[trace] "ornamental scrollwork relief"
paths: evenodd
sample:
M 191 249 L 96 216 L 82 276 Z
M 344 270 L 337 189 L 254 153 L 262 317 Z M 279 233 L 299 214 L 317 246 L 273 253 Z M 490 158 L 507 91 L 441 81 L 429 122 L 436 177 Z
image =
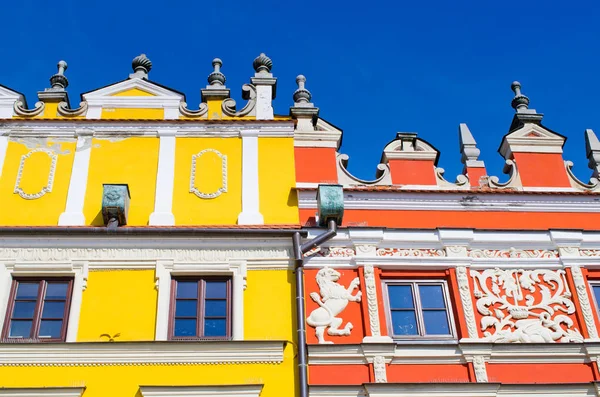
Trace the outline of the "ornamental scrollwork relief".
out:
M 373 265 L 368 264 L 364 266 L 365 289 L 366 291 L 369 315 L 369 322 L 371 334 L 373 337 L 381 336 L 380 326 L 377 297 L 376 284 L 375 277 L 375 273 Z
M 375 379 L 375 383 L 387 383 L 387 374 L 386 370 L 385 357 L 380 355 L 376 355 L 373 359 L 373 363 Z
M 227 156 L 214 149 L 205 149 L 196 154 L 192 155 L 192 160 L 189 191 L 200 198 L 207 199 L 212 199 L 218 197 L 223 193 L 227 193 L 227 182 L 228 178 L 227 171 Z M 215 192 L 201 192 L 196 186 L 197 164 L 197 160 L 207 153 L 214 153 L 221 159 L 221 186 Z
M 511 248 L 504 250 L 490 250 L 476 249 L 468 251 L 468 256 L 475 258 L 533 258 L 537 259 L 550 258 L 558 258 L 558 252 L 555 250 L 547 250 L 539 249 L 527 250 Z
M 575 306 L 565 278 L 565 271 L 542 269 L 531 270 L 517 269 L 497 269 L 471 270 L 470 274 L 474 281 L 474 295 L 478 312 L 482 314 L 481 327 L 486 341 L 503 343 L 510 342 L 535 343 L 566 342 L 582 342 L 583 338 L 579 331 L 573 327 L 574 321 L 568 316 L 575 313 Z
M 409 249 L 387 248 L 381 248 L 377 250 L 377 256 L 390 257 L 446 257 L 446 252 L 442 249 Z
M 21 156 L 21 158 L 14 189 L 14 193 L 19 195 L 22 199 L 32 200 L 40 198 L 52 191 L 56 167 L 58 156 L 50 150 L 42 148 L 32 150 L 26 154 Z M 34 153 L 45 153 L 51 160 L 46 184 L 42 187 L 40 191 L 33 193 L 26 193 L 21 186 L 21 181 L 24 173 L 24 169 L 27 161 Z
M 476 380 L 477 382 L 482 383 L 487 383 L 488 381 L 488 377 L 485 360 L 483 356 L 475 356 L 473 359 L 473 364 Z
M 352 280 L 347 288 L 338 283 L 341 276 L 339 272 L 326 266 L 318 271 L 316 277 L 316 281 L 320 291 L 310 293 L 310 298 L 320 306 L 313 310 L 307 318 L 307 324 L 316 329 L 315 332 L 319 344 L 333 344 L 332 340 L 327 342 L 324 338 L 325 329 L 330 336 L 349 336 L 353 327 L 352 322 L 347 322 L 345 326 L 340 329 L 343 319 L 338 317 L 345 309 L 350 302 L 360 302 L 362 293 L 359 291 L 352 295 L 353 291 L 358 288 L 360 282 L 358 277 Z
M 594 249 L 580 249 L 579 251 L 581 256 L 590 257 L 600 257 L 600 250 Z
M 598 334 L 593 314 L 592 308 L 588 294 L 585 280 L 580 267 L 574 265 L 571 269 L 571 273 L 581 308 L 583 316 L 590 338 L 596 339 L 598 338 Z
M 467 268 L 464 266 L 456 266 L 456 273 L 459 292 L 467 326 L 469 338 L 477 338 L 478 335 L 473 306 L 471 296 L 471 292 L 468 279 Z

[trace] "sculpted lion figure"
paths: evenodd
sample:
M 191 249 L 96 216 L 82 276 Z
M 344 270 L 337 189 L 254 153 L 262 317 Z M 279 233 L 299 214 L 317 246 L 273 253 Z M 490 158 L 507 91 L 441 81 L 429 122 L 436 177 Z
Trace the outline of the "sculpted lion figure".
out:
M 349 302 L 360 302 L 362 293 L 359 291 L 353 296 L 352 292 L 359 287 L 360 282 L 358 277 L 353 280 L 347 288 L 337 283 L 341 275 L 337 270 L 326 267 L 318 271 L 316 276 L 316 280 L 320 290 L 320 295 L 314 291 L 310 295 L 311 299 L 317 303 L 319 307 L 311 312 L 307 319 L 307 323 L 311 326 L 316 328 L 316 334 L 319 344 L 330 344 L 334 343 L 330 341 L 325 341 L 324 336 L 325 329 L 329 327 L 327 334 L 333 336 L 346 336 L 350 335 L 353 326 L 349 321 L 343 329 L 339 328 L 343 322 L 342 318 L 336 317 L 345 309 Z

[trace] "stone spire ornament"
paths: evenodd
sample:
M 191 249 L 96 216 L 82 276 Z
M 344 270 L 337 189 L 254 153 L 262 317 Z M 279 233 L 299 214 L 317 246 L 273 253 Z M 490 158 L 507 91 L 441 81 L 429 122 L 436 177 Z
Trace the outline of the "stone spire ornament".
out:
M 67 64 L 64 60 L 60 60 L 57 65 L 58 70 L 57 73 L 51 76 L 50 80 L 51 88 L 45 88 L 44 91 L 38 92 L 38 97 L 41 102 L 65 102 L 65 106 L 69 107 L 69 101 L 66 89 L 69 83 L 67 77 L 64 75 L 67 68 Z
M 459 125 L 459 140 L 461 157 L 461 161 L 465 166 L 470 167 L 479 167 L 483 166 L 483 162 L 478 159 L 480 151 L 474 138 L 468 127 L 464 122 Z
M 212 62 L 213 70 L 212 74 L 211 72 L 208 77 L 208 81 L 209 85 L 214 86 L 224 86 L 226 81 L 225 74 L 221 73 L 220 69 L 223 64 L 220 58 L 215 58 Z
M 67 88 L 68 84 L 68 79 L 64 74 L 68 66 L 64 60 L 60 60 L 57 65 L 59 71 L 51 77 L 50 81 L 52 89 L 56 89 L 63 90 Z
M 529 98 L 521 93 L 521 83 L 515 80 L 511 85 L 511 89 L 514 91 L 515 95 L 511 102 L 511 106 L 518 112 L 522 112 L 524 110 L 528 109 L 529 103 Z
M 586 129 L 585 132 L 586 154 L 588 161 L 588 166 L 593 172 L 592 177 L 600 180 L 600 142 L 592 129 Z
M 302 75 L 297 75 L 296 82 L 299 88 L 294 92 L 293 97 L 295 104 L 297 105 L 305 103 L 309 103 L 312 97 L 311 93 L 305 87 L 306 78 Z
M 130 74 L 130 78 L 139 78 L 146 79 L 148 78 L 148 74 L 152 68 L 152 63 L 148 57 L 144 53 L 132 59 L 132 68 L 134 73 Z
M 273 64 L 272 60 L 267 56 L 266 57 L 265 53 L 261 53 L 258 57 L 254 59 L 253 64 L 253 66 L 257 74 L 270 74 Z

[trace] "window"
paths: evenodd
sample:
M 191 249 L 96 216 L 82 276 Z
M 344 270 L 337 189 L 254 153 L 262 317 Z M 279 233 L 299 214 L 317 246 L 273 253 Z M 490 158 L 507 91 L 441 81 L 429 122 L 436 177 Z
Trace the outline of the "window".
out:
M 12 284 L 11 293 L 3 333 L 3 339 L 17 341 L 65 341 L 72 286 L 72 279 L 25 279 L 15 279 Z
M 446 338 L 453 337 L 454 331 L 446 284 L 444 281 L 413 281 L 411 282 L 390 282 L 386 283 L 388 311 L 388 322 L 391 329 L 390 334 L 397 338 L 425 337 L 430 338 Z
M 170 339 L 218 339 L 229 338 L 231 334 L 231 282 L 229 278 L 200 277 L 185 277 L 172 280 L 171 318 L 170 325 Z
M 591 284 L 591 285 L 597 310 L 600 310 L 600 305 L 599 307 L 600 301 L 600 282 L 594 282 L 589 284 Z

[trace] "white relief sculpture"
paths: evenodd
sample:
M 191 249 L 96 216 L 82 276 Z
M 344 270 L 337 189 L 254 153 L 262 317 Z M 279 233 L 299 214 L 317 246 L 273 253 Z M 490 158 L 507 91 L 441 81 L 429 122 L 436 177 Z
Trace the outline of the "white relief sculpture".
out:
M 205 149 L 196 154 L 192 155 L 192 160 L 189 191 L 200 198 L 211 199 L 218 197 L 223 193 L 227 193 L 227 181 L 228 177 L 227 172 L 227 156 L 214 149 Z M 221 175 L 222 179 L 221 186 L 214 192 L 210 192 L 208 193 L 200 191 L 196 186 L 197 160 L 206 153 L 215 153 L 221 160 Z
M 479 271 L 471 270 L 471 276 L 474 280 L 474 295 L 477 299 L 476 306 L 479 313 L 483 315 L 481 322 L 481 329 L 484 333 L 484 340 L 491 342 L 517 342 L 530 343 L 569 342 L 582 342 L 583 338 L 579 331 L 573 328 L 574 322 L 568 315 L 575 313 L 575 305 L 571 299 L 572 295 L 566 282 L 564 270 L 538 269 L 534 270 L 514 269 L 505 270 L 496 268 Z
M 377 250 L 377 256 L 394 257 L 446 257 L 446 252 L 442 249 L 409 249 L 387 248 L 381 248 Z
M 478 338 L 477 328 L 473 306 L 471 298 L 471 293 L 468 280 L 467 269 L 465 266 L 457 266 L 456 271 L 458 286 L 466 322 L 469 338 Z
M 330 268 L 326 267 L 318 271 L 316 276 L 316 280 L 320 290 L 320 294 L 315 292 L 310 293 L 310 298 L 320 306 L 311 312 L 307 319 L 307 323 L 312 327 L 316 328 L 316 334 L 319 344 L 333 344 L 333 342 L 324 340 L 324 332 L 328 327 L 327 333 L 331 336 L 349 336 L 353 327 L 352 323 L 348 322 L 343 329 L 339 329 L 344 319 L 336 317 L 345 309 L 349 302 L 360 302 L 362 293 L 359 291 L 353 296 L 352 292 L 359 287 L 360 282 L 358 277 L 352 280 L 348 288 L 344 287 L 337 282 L 341 276 L 339 272 Z
M 14 189 L 14 193 L 25 199 L 32 200 L 40 198 L 52 191 L 57 161 L 58 156 L 50 150 L 42 148 L 32 150 L 26 154 L 21 156 L 21 158 L 16 180 Z M 50 167 L 48 173 L 48 178 L 45 186 L 43 186 L 39 192 L 33 193 L 26 193 L 20 186 L 25 166 L 27 161 L 33 154 L 38 152 L 45 153 L 51 160 Z
M 526 250 L 511 248 L 506 250 L 488 250 L 476 249 L 468 251 L 468 256 L 475 258 L 534 258 L 538 259 L 547 258 L 558 258 L 558 252 L 554 250 L 543 250 L 539 249 L 531 250 Z
M 590 338 L 596 339 L 598 338 L 598 334 L 589 298 L 585 281 L 580 266 L 573 266 L 571 269 L 572 276 L 582 311 L 584 319 Z
M 600 255 L 600 250 L 594 249 L 580 249 L 580 254 L 581 256 L 590 257 L 599 257 Z
M 384 356 L 378 355 L 374 357 L 373 362 L 374 371 L 375 379 L 375 383 L 387 383 L 387 376 Z
M 371 335 L 375 337 L 381 336 L 379 316 L 377 300 L 377 296 L 375 278 L 375 274 L 373 265 L 368 264 L 364 266 L 364 270 L 365 284 L 367 299 L 369 315 L 369 320 Z
M 353 248 L 335 247 L 325 248 L 321 247 L 317 247 L 312 250 L 308 252 L 303 256 L 308 257 L 312 256 L 323 257 L 353 257 L 357 254 Z
M 476 380 L 477 382 L 482 383 L 487 383 L 488 381 L 488 377 L 487 373 L 485 360 L 483 356 L 475 356 L 473 359 L 473 363 Z

